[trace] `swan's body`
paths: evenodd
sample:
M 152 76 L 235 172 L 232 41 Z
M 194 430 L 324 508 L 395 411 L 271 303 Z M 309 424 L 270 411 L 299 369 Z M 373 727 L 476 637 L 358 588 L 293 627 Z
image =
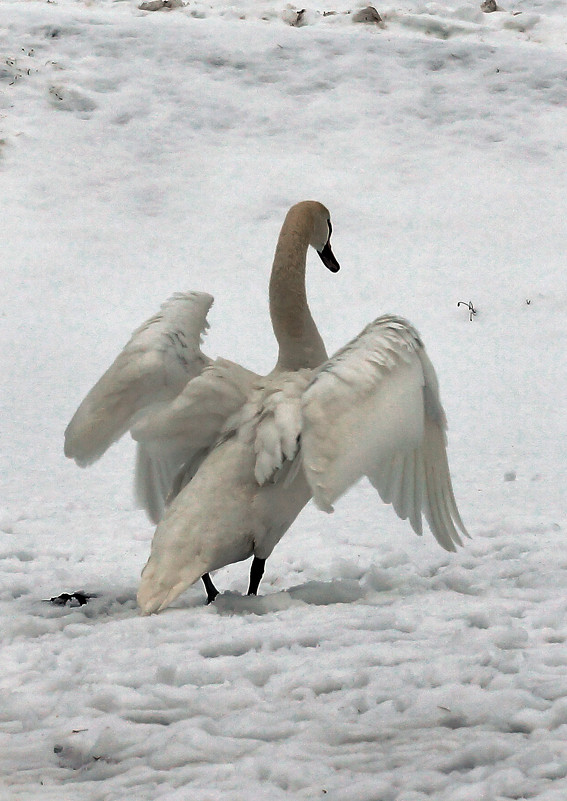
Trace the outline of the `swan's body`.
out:
M 137 441 L 136 496 L 158 526 L 137 596 L 142 613 L 160 612 L 202 575 L 210 601 L 217 593 L 208 572 L 254 555 L 248 593 L 256 593 L 267 557 L 311 497 L 322 510 L 331 511 L 333 502 L 365 474 L 388 503 L 421 534 L 424 513 L 438 542 L 449 551 L 461 542 L 456 526 L 466 535 L 453 495 L 445 448 L 445 416 L 440 403 L 435 373 L 416 331 L 403 319 L 389 316 L 379 318 L 330 359 L 309 310 L 305 290 L 306 252 L 311 243 L 331 272 L 340 269 L 330 249 L 331 226 L 327 209 L 311 200 L 291 207 L 280 233 L 270 281 L 270 311 L 280 353 L 274 370 L 264 378 L 224 359 L 210 360 L 199 348 L 212 298 L 200 292 L 174 296 L 155 317 L 138 329 L 119 357 L 86 397 L 66 430 L 65 453 L 82 465 L 94 460 L 128 429 Z

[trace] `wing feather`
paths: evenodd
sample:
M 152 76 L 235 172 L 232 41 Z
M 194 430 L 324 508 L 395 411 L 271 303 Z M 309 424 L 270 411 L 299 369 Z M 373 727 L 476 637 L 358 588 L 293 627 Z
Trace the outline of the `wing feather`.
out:
M 145 442 L 161 452 L 174 452 L 186 449 L 186 442 L 191 442 L 193 449 L 208 446 L 218 438 L 228 418 L 243 405 L 255 382 L 259 379 L 258 375 L 229 360 L 218 358 L 204 369 L 202 373 L 186 384 L 182 391 L 169 403 L 149 410 L 132 426 L 132 435 L 136 441 Z
M 145 509 L 151 521 L 157 524 L 162 517 L 165 505 L 165 500 L 170 492 L 174 480 L 179 469 L 178 460 L 174 458 L 157 456 L 149 451 L 142 443 L 138 443 L 136 451 L 135 478 L 134 484 L 136 501 L 141 508 Z
M 415 449 L 413 453 L 413 463 L 412 467 L 413 471 L 414 487 L 413 505 L 409 517 L 410 523 L 414 531 L 421 536 L 423 532 L 422 511 L 424 503 L 425 489 L 425 477 L 423 459 L 423 455 L 420 449 Z
M 206 293 L 191 292 L 176 294 L 161 306 L 160 311 L 138 328 L 112 365 L 89 392 L 77 410 L 65 432 L 65 454 L 83 467 L 95 461 L 130 428 L 142 410 L 172 400 L 193 377 L 199 374 L 210 361 L 200 350 L 201 337 L 207 328 L 206 315 L 213 301 L 212 297 Z
M 359 336 L 329 360 L 315 376 L 303 397 L 302 453 L 304 470 L 313 492 L 315 502 L 322 510 L 331 511 L 333 502 L 365 474 L 386 503 L 391 503 L 400 519 L 408 519 L 416 533 L 422 534 L 422 515 L 426 517 L 433 534 L 444 548 L 452 551 L 461 541 L 457 527 L 466 535 L 454 498 L 446 452 L 445 415 L 439 399 L 437 379 L 418 334 L 410 324 L 398 317 L 384 316 L 371 323 Z
M 150 408 L 133 426 L 131 432 L 138 445 L 135 480 L 136 498 L 155 523 L 160 519 L 166 505 L 191 479 L 208 452 L 216 443 L 223 432 L 228 419 L 242 407 L 258 376 L 254 373 L 230 361 L 219 358 L 206 367 L 202 373 L 188 382 L 181 393 L 171 402 L 156 408 Z
M 301 410 L 302 396 L 312 376 L 312 369 L 303 369 L 292 373 L 274 374 L 258 381 L 257 385 L 240 412 L 232 418 L 227 428 L 243 440 L 250 443 L 255 455 L 254 476 L 259 486 L 282 479 L 288 482 L 297 474 L 302 420 Z

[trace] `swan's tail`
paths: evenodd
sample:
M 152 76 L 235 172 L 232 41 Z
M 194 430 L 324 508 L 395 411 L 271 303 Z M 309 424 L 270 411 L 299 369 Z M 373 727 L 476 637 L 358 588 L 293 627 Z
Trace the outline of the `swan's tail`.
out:
M 171 604 L 175 599 L 198 579 L 206 570 L 194 570 L 190 573 L 173 570 L 165 570 L 154 557 L 150 557 L 142 572 L 142 577 L 137 596 L 137 601 L 142 615 L 148 615 L 161 612 Z

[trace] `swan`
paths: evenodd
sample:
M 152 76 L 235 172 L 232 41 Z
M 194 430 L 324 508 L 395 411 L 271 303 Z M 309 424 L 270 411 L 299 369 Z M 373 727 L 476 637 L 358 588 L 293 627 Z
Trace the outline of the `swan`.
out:
M 333 512 L 333 502 L 365 475 L 385 501 L 421 535 L 423 516 L 441 547 L 453 551 L 467 534 L 455 502 L 446 451 L 446 419 L 440 400 L 436 375 L 418 333 L 408 321 L 393 315 L 380 316 L 330 359 L 307 304 L 305 280 L 307 250 L 312 246 L 331 273 L 340 269 L 330 245 L 332 226 L 328 209 L 317 201 L 302 201 L 288 211 L 277 242 L 269 286 L 269 304 L 273 329 L 279 348 L 276 366 L 264 377 L 224 358 L 211 359 L 200 350 L 213 297 L 203 292 L 178 293 L 161 306 L 161 310 L 136 330 L 119 356 L 82 402 L 65 431 L 65 454 L 83 467 L 97 459 L 128 430 L 137 443 L 135 486 L 137 500 L 157 525 L 137 595 L 141 614 L 161 612 L 201 577 L 210 603 L 218 593 L 209 572 L 252 556 L 248 594 L 256 595 L 268 556 L 311 497 L 324 512 Z

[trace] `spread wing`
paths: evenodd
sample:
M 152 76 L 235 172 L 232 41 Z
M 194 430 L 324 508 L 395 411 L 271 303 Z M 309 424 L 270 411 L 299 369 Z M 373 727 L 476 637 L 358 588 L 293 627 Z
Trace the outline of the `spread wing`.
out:
M 333 356 L 317 373 L 303 395 L 301 445 L 304 470 L 316 503 L 322 510 L 331 511 L 334 501 L 365 474 L 386 503 L 391 503 L 400 518 L 409 520 L 416 533 L 422 534 L 422 514 L 426 517 L 433 534 L 444 549 L 453 550 L 461 541 L 457 528 L 467 535 L 455 502 L 446 453 L 446 418 L 440 402 L 436 375 L 417 333 L 405 320 L 391 316 L 384 316 L 371 323 L 359 336 Z
M 160 311 L 136 330 L 120 354 L 83 400 L 65 431 L 64 454 L 83 467 L 95 461 L 130 428 L 141 414 L 176 397 L 190 380 L 201 373 L 210 360 L 200 349 L 201 337 L 207 327 L 206 316 L 213 301 L 211 296 L 204 293 L 177 293 L 161 307 Z
M 155 523 L 160 519 L 168 498 L 177 494 L 194 476 L 203 460 L 222 434 L 228 419 L 242 407 L 259 376 L 235 363 L 219 358 L 207 366 L 200 375 L 189 381 L 181 392 L 171 402 L 149 410 L 132 426 L 131 434 L 138 443 L 135 482 L 136 498 Z
M 227 418 L 243 404 L 255 374 L 223 359 L 212 360 L 200 350 L 202 336 L 208 327 L 206 316 L 214 298 L 204 293 L 177 293 L 162 306 L 159 312 L 138 328 L 112 365 L 89 392 L 74 415 L 65 432 L 65 454 L 83 467 L 95 461 L 129 429 L 138 442 L 135 483 L 137 499 L 155 523 L 160 518 L 168 495 L 190 480 L 210 447 L 214 444 Z

